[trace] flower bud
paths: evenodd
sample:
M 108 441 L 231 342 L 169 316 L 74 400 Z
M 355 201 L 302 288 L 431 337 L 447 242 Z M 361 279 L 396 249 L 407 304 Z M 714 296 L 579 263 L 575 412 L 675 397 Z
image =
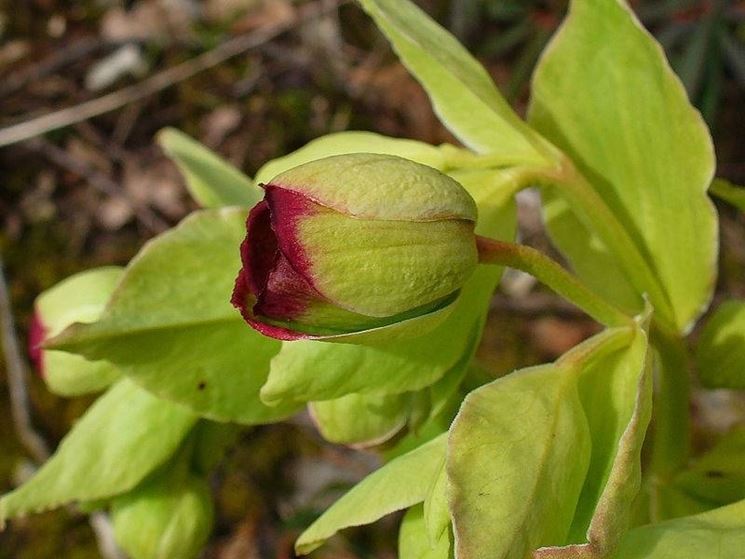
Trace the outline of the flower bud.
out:
M 102 267 L 73 275 L 39 295 L 35 303 L 33 317 L 29 326 L 28 337 L 29 356 L 37 371 L 42 377 L 51 391 L 61 396 L 73 396 L 104 389 L 119 377 L 119 372 L 107 361 L 89 361 L 82 356 L 43 348 L 43 343 L 48 339 L 55 336 L 75 322 L 91 323 L 98 319 L 123 274 L 123 269 L 116 267 Z
M 474 232 L 476 204 L 459 183 L 433 168 L 390 155 L 352 154 L 330 157 L 307 163 L 281 173 L 264 186 L 265 198 L 251 210 L 247 220 L 247 236 L 241 246 L 242 267 L 236 281 L 232 301 L 249 324 L 266 335 L 283 340 L 307 338 L 328 339 L 380 328 L 436 312 L 450 305 L 478 263 Z

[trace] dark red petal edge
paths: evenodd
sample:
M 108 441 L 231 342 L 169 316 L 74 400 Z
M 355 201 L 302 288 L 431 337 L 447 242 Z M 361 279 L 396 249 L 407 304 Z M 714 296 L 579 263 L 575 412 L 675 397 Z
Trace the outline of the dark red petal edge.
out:
M 28 355 L 38 373 L 44 377 L 44 369 L 42 345 L 46 337 L 46 329 L 41 319 L 39 312 L 35 311 L 31 320 L 28 331 Z

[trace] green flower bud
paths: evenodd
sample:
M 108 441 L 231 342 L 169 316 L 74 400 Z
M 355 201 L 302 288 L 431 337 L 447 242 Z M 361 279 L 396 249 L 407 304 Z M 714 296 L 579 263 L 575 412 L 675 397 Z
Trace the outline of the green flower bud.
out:
M 36 300 L 33 318 L 29 330 L 29 354 L 33 363 L 51 391 L 62 396 L 72 396 L 102 390 L 119 378 L 120 374 L 114 366 L 105 361 L 90 361 L 79 355 L 59 351 L 43 349 L 42 344 L 75 322 L 88 323 L 98 320 L 124 272 L 122 267 L 102 267 L 73 275 L 44 292 Z
M 331 339 L 384 327 L 440 312 L 454 301 L 462 285 L 475 269 L 478 260 L 474 231 L 477 212 L 475 202 L 459 183 L 435 169 L 391 155 L 352 154 L 325 158 L 298 166 L 277 176 L 264 186 L 265 199 L 252 209 L 247 220 L 247 236 L 241 247 L 242 268 L 238 276 L 232 300 L 249 324 L 266 335 L 284 340 L 307 339 Z
M 207 481 L 187 471 L 180 465 L 173 470 L 166 469 L 141 486 L 115 500 L 112 505 L 112 518 L 116 542 L 133 559 L 193 559 L 200 554 L 211 533 L 213 521 L 213 506 L 211 494 Z

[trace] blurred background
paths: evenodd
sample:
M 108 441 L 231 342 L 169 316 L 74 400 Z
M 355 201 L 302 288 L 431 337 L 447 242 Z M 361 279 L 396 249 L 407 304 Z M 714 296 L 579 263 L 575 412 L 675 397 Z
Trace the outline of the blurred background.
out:
M 454 140 L 435 119 L 422 88 L 410 77 L 367 17 L 351 2 L 271 0 L 0 0 L 0 146 L 0 248 L 19 338 L 23 345 L 35 295 L 68 275 L 93 266 L 127 263 L 144 241 L 173 225 L 197 206 L 189 199 L 177 170 L 154 143 L 154 134 L 165 125 L 182 129 L 251 175 L 267 160 L 286 153 L 323 134 L 354 128 L 436 143 Z M 304 421 L 248 430 L 215 476 L 218 522 L 205 557 L 218 559 L 289 558 L 295 536 L 343 490 L 376 466 L 375 455 L 325 445 Z M 641 20 L 656 36 L 712 130 L 718 155 L 718 176 L 745 185 L 745 0 L 638 0 L 632 3 Z M 524 113 L 532 68 L 567 7 L 565 0 L 418 0 L 419 4 L 463 41 L 484 64 L 518 112 Z M 504 285 L 508 295 L 498 293 L 478 357 L 495 376 L 519 366 L 553 359 L 594 331 L 593 324 L 520 275 L 509 275 Z M 84 516 L 61 510 L 17 521 L 0 536 L 0 559 L 93 558 L 100 556 L 93 530 Z M 722 221 L 721 273 L 716 298 L 745 297 L 745 217 L 719 202 Z M 29 387 L 35 425 L 48 444 L 55 445 L 92 400 L 85 398 L 64 400 L 47 393 L 41 380 L 30 374 Z M 395 557 L 395 516 L 368 528 L 349 531 L 313 556 L 339 559 Z M 0 361 L 0 492 L 9 490 L 34 466 L 20 445 L 10 417 L 5 369 Z M 705 445 L 711 429 L 724 428 L 742 416 L 745 407 L 737 395 L 720 392 L 696 397 L 697 416 L 707 418 L 697 433 L 698 445 Z M 551 252 L 541 226 L 534 196 L 521 196 L 520 212 L 524 241 Z M 326 15 L 308 18 L 309 9 Z

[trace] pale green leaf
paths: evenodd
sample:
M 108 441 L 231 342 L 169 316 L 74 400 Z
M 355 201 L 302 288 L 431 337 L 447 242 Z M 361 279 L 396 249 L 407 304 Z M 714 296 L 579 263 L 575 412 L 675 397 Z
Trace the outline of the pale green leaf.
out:
M 632 530 L 624 537 L 619 550 L 612 558 L 617 559 L 741 559 L 745 554 L 745 500 L 735 504 L 713 510 L 702 514 L 675 519 L 663 523 L 650 525 Z
M 405 394 L 368 394 L 352 393 L 337 399 L 310 403 L 309 411 L 318 429 L 325 439 L 331 442 L 356 446 L 372 446 L 388 440 L 401 430 L 407 423 L 409 408 L 409 397 Z
M 184 404 L 202 416 L 221 421 L 233 421 L 249 424 L 270 422 L 288 416 L 298 408 L 291 406 L 267 407 L 258 399 L 258 392 L 268 373 L 270 360 L 280 347 L 280 342 L 261 335 L 247 325 L 229 302 L 235 277 L 240 267 L 239 246 L 245 234 L 245 210 L 233 208 L 196 212 L 176 227 L 148 243 L 130 264 L 117 291 L 101 319 L 93 324 L 72 326 L 53 341 L 55 348 L 82 354 L 90 359 L 107 359 L 139 384 L 162 398 Z
M 696 356 L 699 376 L 703 385 L 710 388 L 729 388 L 740 389 L 745 388 L 745 301 L 733 300 L 722 304 L 705 324 L 698 343 Z
M 113 386 L 93 404 L 63 440 L 55 453 L 28 482 L 0 499 L 0 525 L 5 519 L 33 512 L 39 512 L 73 502 L 90 501 L 114 496 L 131 490 L 149 474 L 167 461 L 180 445 L 197 420 L 196 416 L 183 407 L 158 399 L 125 378 Z
M 448 473 L 450 480 L 450 503 L 454 524 L 457 556 L 467 558 L 521 559 L 540 547 L 576 544 L 573 549 L 541 549 L 537 557 L 574 557 L 570 552 L 595 550 L 599 553 L 589 557 L 606 557 L 629 522 L 631 504 L 640 486 L 640 452 L 650 412 L 651 382 L 644 366 L 647 347 L 646 337 L 640 328 L 633 333 L 626 328 L 606 331 L 572 350 L 555 363 L 524 369 L 482 387 L 468 395 L 453 425 L 448 450 Z M 586 533 L 590 545 L 582 545 Z
M 425 335 L 398 341 L 358 344 L 331 344 L 314 341 L 296 341 L 283 344 L 282 349 L 272 361 L 269 377 L 261 393 L 263 399 L 268 402 L 331 400 L 353 392 L 375 392 L 396 393 L 418 390 L 435 382 L 473 351 L 472 339 L 480 334 L 489 300 L 502 271 L 494 266 L 480 266 L 466 283 L 451 313 L 443 323 Z M 506 181 L 510 179 L 499 171 L 477 170 L 452 175 L 471 193 L 479 206 L 479 219 L 476 229 L 477 233 L 503 239 L 510 239 L 514 235 L 515 221 L 514 207 Z
M 631 523 L 633 504 L 641 485 L 641 452 L 652 410 L 652 392 L 651 353 L 648 349 L 648 338 L 644 329 L 638 329 L 629 348 L 586 365 L 578 378 L 580 398 L 589 426 L 591 438 L 591 456 L 584 486 L 581 492 L 568 538 L 573 545 L 538 550 L 533 556 L 537 559 L 569 559 L 578 556 L 596 559 L 608 558 Z
M 254 206 L 263 196 L 263 192 L 254 186 L 251 180 L 238 170 L 201 144 L 185 134 L 173 128 L 167 128 L 160 131 L 157 138 L 158 142 L 168 156 L 172 158 L 185 178 L 187 187 L 191 195 L 202 207 L 211 208 L 234 205 L 243 206 Z
M 432 544 L 428 538 L 422 506 L 418 505 L 409 509 L 405 515 L 400 528 L 398 546 L 398 559 L 448 559 L 451 555 L 450 530 L 443 531 L 439 538 Z
M 295 545 L 298 554 L 307 554 L 321 545 L 326 540 L 342 529 L 371 523 L 388 514 L 411 506 L 421 502 L 427 497 L 429 490 L 440 470 L 445 452 L 446 435 L 444 434 L 421 446 L 393 460 L 367 477 L 333 505 L 300 536 Z
M 44 334 L 46 338 L 54 336 L 74 322 L 93 322 L 99 318 L 114 289 L 123 275 L 123 267 L 102 267 L 77 274 L 66 279 L 41 294 L 35 302 L 35 310 L 45 330 Z M 43 377 L 50 391 L 63 396 L 73 396 L 104 389 L 121 376 L 116 368 L 106 361 L 90 361 L 80 356 L 58 351 L 42 350 Z
M 685 331 L 708 305 L 714 286 L 717 249 L 717 218 L 706 192 L 714 172 L 714 157 L 711 139 L 703 120 L 687 99 L 683 86 L 670 68 L 661 49 L 621 0 L 573 1 L 567 19 L 546 50 L 535 73 L 529 119 L 536 129 L 568 154 L 629 233 L 661 283 L 667 300 L 651 300 L 656 309 L 674 315 L 663 317 Z M 614 299 L 621 283 L 625 300 L 630 292 L 625 280 L 597 247 L 598 242 L 585 228 L 554 224 L 569 208 L 553 199 L 548 226 L 554 240 L 575 266 L 603 295 Z
M 116 543 L 133 559 L 192 559 L 199 556 L 211 533 L 213 521 L 213 502 L 211 489 L 207 480 L 194 475 L 177 465 L 164 470 L 132 491 L 112 501 L 112 521 Z
M 545 163 L 546 148 L 542 139 L 515 114 L 501 95 L 487 72 L 452 35 L 440 26 L 409 0 L 358 0 L 389 40 L 404 64 L 423 86 L 429 95 L 435 111 L 443 123 L 467 146 L 478 152 L 495 152 L 515 163 Z

